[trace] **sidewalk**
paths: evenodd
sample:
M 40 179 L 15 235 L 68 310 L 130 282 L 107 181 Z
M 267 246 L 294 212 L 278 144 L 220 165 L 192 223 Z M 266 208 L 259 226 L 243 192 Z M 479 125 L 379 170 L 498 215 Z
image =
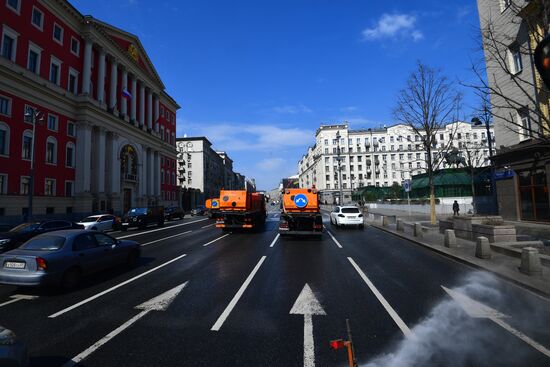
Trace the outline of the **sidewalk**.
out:
M 366 216 L 366 222 L 374 227 L 405 239 L 450 258 L 478 269 L 491 272 L 500 277 L 533 291 L 546 297 L 550 297 L 550 268 L 543 266 L 543 276 L 529 276 L 524 274 L 519 271 L 520 259 L 515 257 L 505 255 L 492 251 L 492 255 L 491 259 L 482 259 L 475 257 L 475 242 L 457 238 L 457 245 L 460 247 L 452 248 L 448 248 L 443 245 L 444 241 L 444 236 L 435 228 L 423 231 L 422 237 L 414 237 L 412 233 L 408 232 L 398 232 L 396 229 L 396 224 L 389 224 L 383 228 L 379 219 L 369 219 L 373 216 Z M 416 219 L 409 219 L 407 213 L 403 216 L 384 209 L 384 213 L 376 213 L 384 215 L 395 215 L 407 222 L 422 221 L 424 217 Z

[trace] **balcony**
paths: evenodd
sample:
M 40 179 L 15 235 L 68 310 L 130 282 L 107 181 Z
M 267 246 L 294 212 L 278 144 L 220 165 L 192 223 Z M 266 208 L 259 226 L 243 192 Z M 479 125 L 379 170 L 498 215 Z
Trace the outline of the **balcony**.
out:
M 138 175 L 125 173 L 123 176 L 123 178 L 125 181 L 138 182 Z

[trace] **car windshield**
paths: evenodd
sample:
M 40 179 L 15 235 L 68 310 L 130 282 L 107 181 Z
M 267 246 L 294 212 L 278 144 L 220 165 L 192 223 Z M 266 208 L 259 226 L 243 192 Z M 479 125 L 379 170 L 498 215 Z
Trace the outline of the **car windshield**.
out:
M 91 217 L 87 217 L 80 221 L 84 223 L 87 222 L 96 222 L 98 219 L 98 217 L 89 216 Z
M 359 212 L 358 208 L 342 208 L 341 211 L 343 213 L 359 213 Z
M 31 232 L 40 226 L 40 223 L 23 223 L 11 229 L 10 232 L 15 232 L 20 233 Z
M 127 213 L 130 215 L 140 215 L 147 214 L 147 208 L 133 208 Z
M 54 251 L 58 250 L 63 247 L 65 241 L 65 237 L 50 235 L 45 236 L 40 236 L 32 239 L 25 243 L 21 248 L 26 250 L 43 251 Z

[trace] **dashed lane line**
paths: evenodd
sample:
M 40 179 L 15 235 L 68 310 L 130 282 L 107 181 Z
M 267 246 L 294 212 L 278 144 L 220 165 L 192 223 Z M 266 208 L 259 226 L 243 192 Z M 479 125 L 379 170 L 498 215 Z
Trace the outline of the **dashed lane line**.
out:
M 162 241 L 172 238 L 184 235 L 193 232 L 190 230 L 185 232 L 184 232 L 174 235 L 166 237 L 152 241 L 139 245 L 141 246 L 146 246 Z
M 275 244 L 280 237 L 280 233 L 279 235 L 278 233 L 272 242 L 269 247 L 274 247 Z
M 213 243 L 218 241 L 230 235 L 230 233 L 223 235 L 222 236 L 211 241 L 205 244 L 203 244 L 203 247 L 206 247 Z
M 183 223 L 166 227 L 154 229 L 149 231 L 141 232 L 133 234 L 117 237 L 117 239 L 121 239 L 133 237 L 145 234 L 153 233 L 154 232 L 166 230 L 181 226 L 184 226 L 208 220 L 208 218 L 204 218 L 204 219 L 197 220 L 192 222 Z
M 217 223 L 211 223 L 213 224 L 206 225 L 201 227 L 201 229 L 207 228 L 215 225 Z
M 334 242 L 339 248 L 343 248 L 343 247 L 333 235 L 330 231 L 327 230 L 327 232 Z

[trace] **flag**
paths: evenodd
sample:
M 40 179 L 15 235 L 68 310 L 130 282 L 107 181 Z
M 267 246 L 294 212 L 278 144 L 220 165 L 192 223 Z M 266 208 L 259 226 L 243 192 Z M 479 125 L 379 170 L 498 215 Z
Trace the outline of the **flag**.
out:
M 126 89 L 122 89 L 121 93 L 122 97 L 128 99 L 128 100 L 132 99 L 132 96 L 130 92 Z

